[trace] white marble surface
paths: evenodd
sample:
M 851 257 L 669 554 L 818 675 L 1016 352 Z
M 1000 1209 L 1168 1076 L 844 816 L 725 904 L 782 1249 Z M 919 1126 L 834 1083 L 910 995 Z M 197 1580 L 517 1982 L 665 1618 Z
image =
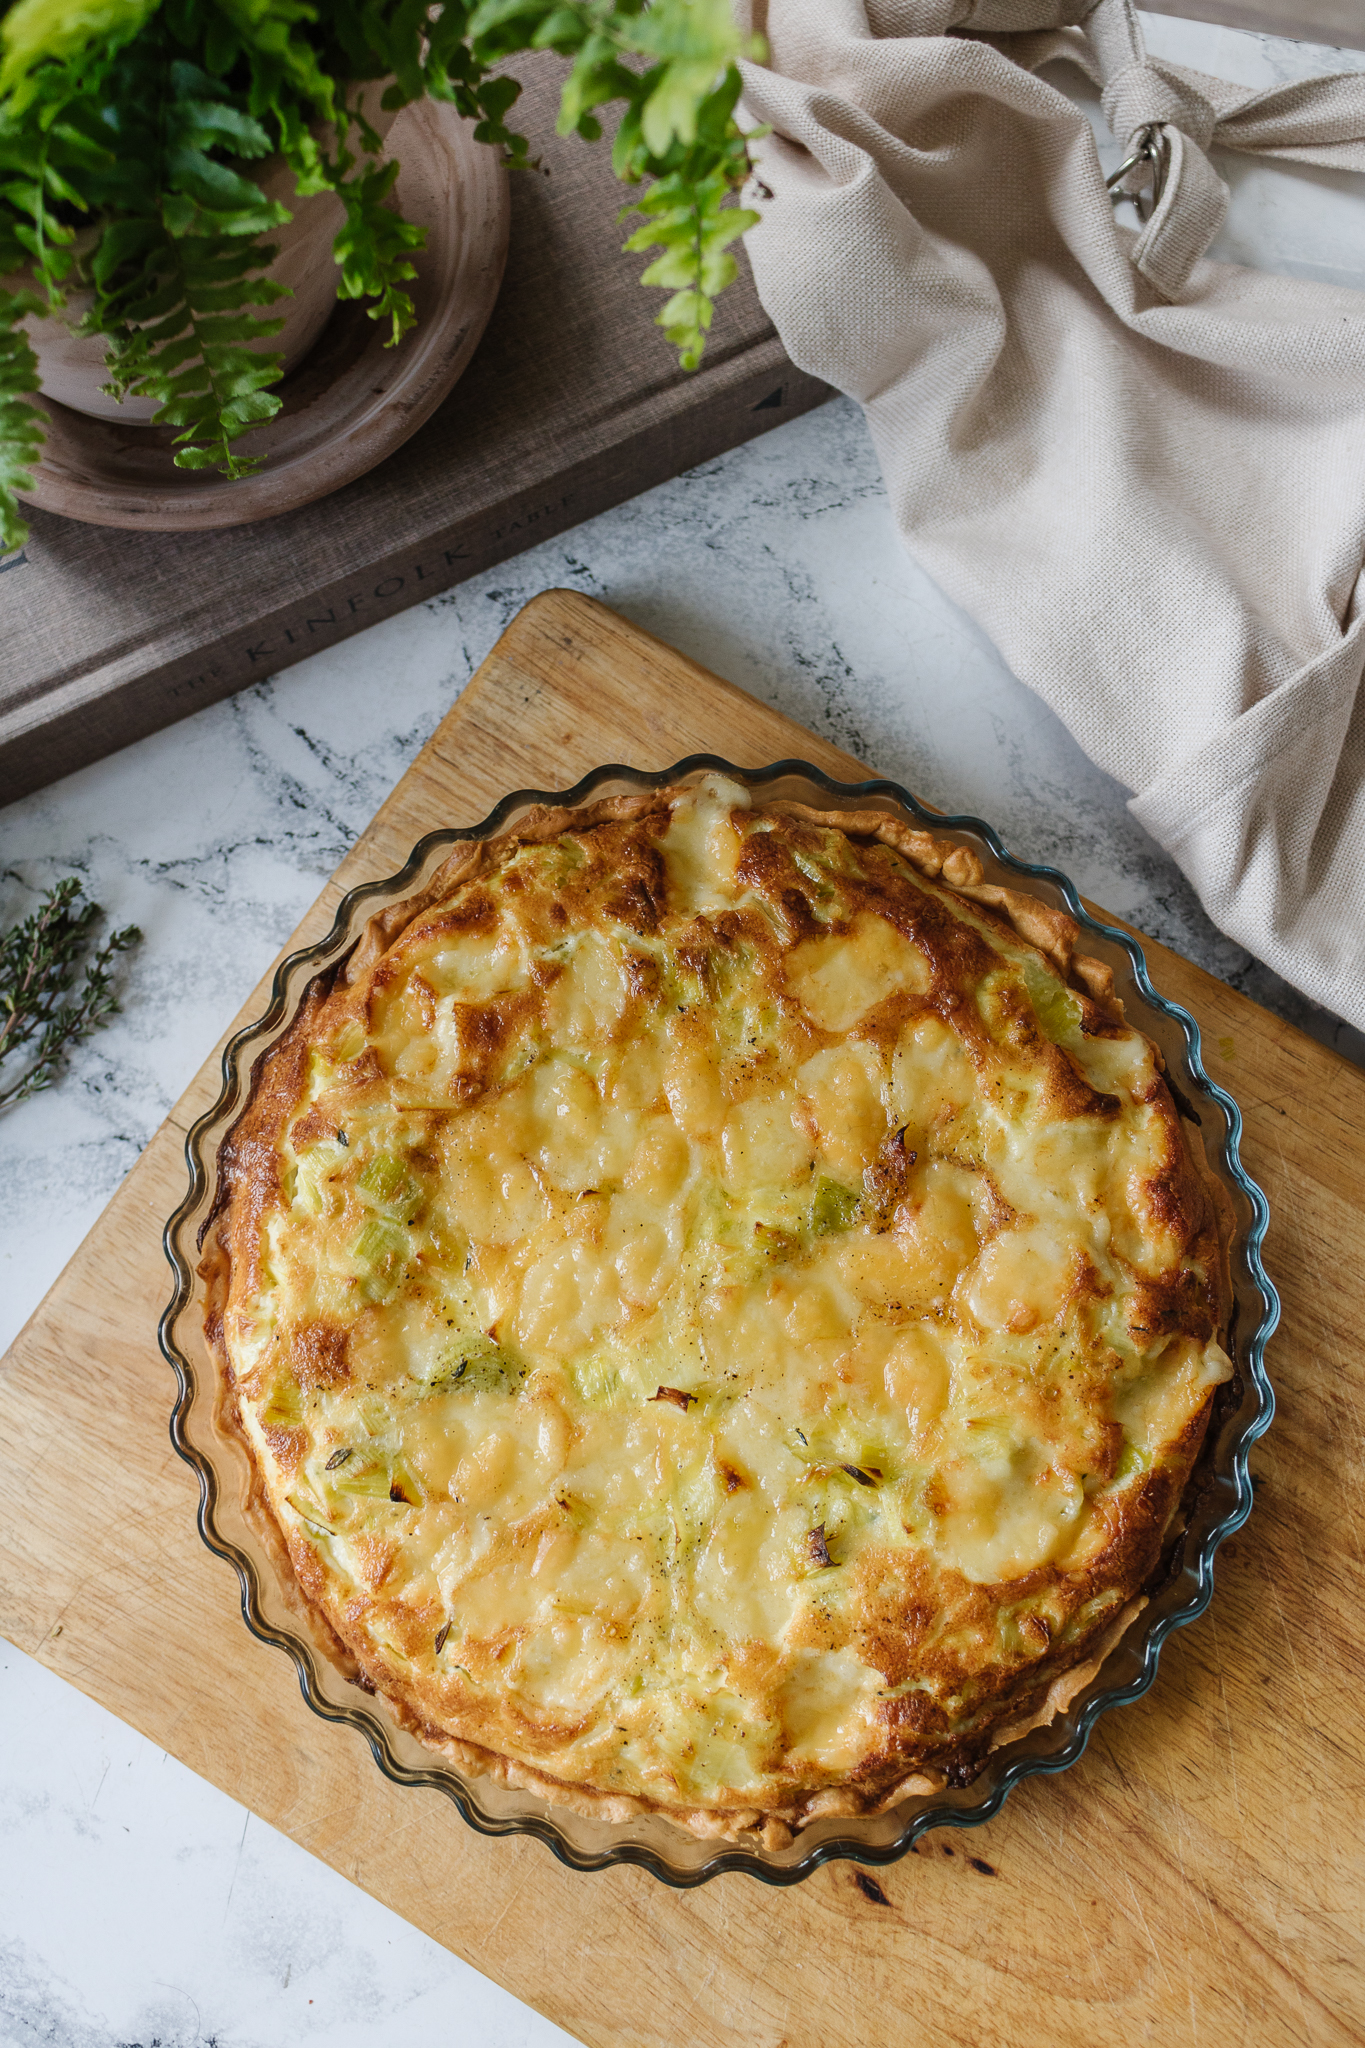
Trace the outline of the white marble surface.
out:
M 1360 1060 L 1365 1041 L 1304 1002 L 1212 929 L 1177 871 L 1126 814 L 1123 791 L 1088 764 L 1055 718 L 1008 673 L 991 646 L 899 550 L 859 413 L 841 401 L 0 813 L 0 915 L 15 915 L 56 875 L 79 872 L 116 922 L 138 921 L 147 937 L 125 973 L 123 1016 L 77 1055 L 60 1087 L 0 1121 L 0 1349 L 23 1323 L 312 897 L 518 607 L 546 585 L 565 584 L 594 594 L 942 806 L 984 814 L 1021 855 L 1057 862 L 1092 896 Z M 18 1652 L 0 1643 L 0 2048 L 263 2048 L 326 2040 L 337 2048 L 510 2048 L 568 2038 Z M 1365 281 L 1365 199 L 1359 181 L 1238 166 L 1225 254 Z M 1364 59 L 1161 18 L 1149 20 L 1153 49 L 1254 85 Z

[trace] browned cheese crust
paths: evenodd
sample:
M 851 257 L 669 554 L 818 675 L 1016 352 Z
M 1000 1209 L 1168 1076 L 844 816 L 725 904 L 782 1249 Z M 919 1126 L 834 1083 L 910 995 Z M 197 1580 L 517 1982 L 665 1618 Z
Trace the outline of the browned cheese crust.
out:
M 914 1792 L 971 1780 L 994 1745 L 1063 1707 L 1138 1609 L 1196 1461 L 1227 1360 L 1227 1204 L 1176 1112 L 1155 1045 L 1126 1022 L 1107 967 L 1076 954 L 1077 926 L 1030 895 L 985 884 L 976 856 L 884 814 L 756 806 L 714 776 L 696 786 L 529 816 L 501 839 L 462 847 L 421 894 L 376 916 L 343 967 L 313 983 L 290 1028 L 256 1067 L 247 1107 L 224 1142 L 202 1269 L 222 1418 L 251 1451 L 255 1505 L 315 1634 L 407 1724 L 462 1765 L 614 1818 L 660 1810 L 699 1833 L 777 1840 L 819 1815 L 875 1812 Z

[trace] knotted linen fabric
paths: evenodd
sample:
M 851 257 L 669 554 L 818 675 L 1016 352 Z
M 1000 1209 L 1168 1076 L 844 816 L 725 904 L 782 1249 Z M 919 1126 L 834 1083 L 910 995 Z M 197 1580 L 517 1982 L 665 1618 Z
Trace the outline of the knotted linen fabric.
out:
M 795 362 L 863 402 L 903 539 L 944 590 L 982 623 L 1016 673 L 1057 711 L 1093 759 L 1135 792 L 1130 809 L 1182 867 L 1220 928 L 1312 997 L 1365 1028 L 1365 294 L 1214 262 L 1204 255 L 1227 201 L 1207 144 L 1365 171 L 1365 76 L 1341 75 L 1254 94 L 1146 57 L 1130 0 L 744 0 L 770 62 L 745 66 L 745 108 L 774 132 L 757 146 L 762 218 L 746 239 L 761 299 Z M 1141 230 L 1116 222 L 1087 118 L 1039 69 L 1076 62 L 1101 86 L 1121 144 L 1155 135 L 1164 176 L 1159 202 Z

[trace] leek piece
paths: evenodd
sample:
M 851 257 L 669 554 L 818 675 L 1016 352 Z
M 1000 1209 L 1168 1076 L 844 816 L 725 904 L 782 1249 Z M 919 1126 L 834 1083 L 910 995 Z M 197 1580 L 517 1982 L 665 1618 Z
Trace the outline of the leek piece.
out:
M 333 1062 L 337 1064 L 347 1064 L 361 1053 L 366 1043 L 366 1034 L 359 1022 L 353 1020 L 344 1026 L 332 1042 L 330 1052 Z
M 309 1147 L 298 1159 L 295 1170 L 294 1201 L 312 1215 L 319 1216 L 339 1213 L 341 1204 L 337 1192 L 325 1183 L 327 1175 L 335 1169 L 339 1153 L 329 1145 L 323 1154 L 320 1147 Z
M 357 1181 L 357 1189 L 373 1197 L 380 1206 L 387 1205 L 402 1184 L 406 1174 L 404 1162 L 392 1154 L 380 1153 L 374 1157 L 359 1175 Z
M 358 1410 L 370 1436 L 375 1437 L 387 1433 L 392 1420 L 390 1408 L 382 1399 L 373 1394 L 367 1394 L 358 1401 Z
M 363 1227 L 350 1249 L 356 1274 L 363 1280 L 363 1292 L 370 1301 L 380 1303 L 392 1297 L 400 1284 L 408 1255 L 409 1241 L 405 1232 L 388 1217 L 372 1217 Z
M 422 1193 L 421 1185 L 408 1173 L 404 1160 L 393 1155 L 381 1153 L 371 1160 L 357 1178 L 356 1187 L 362 1198 L 378 1211 L 380 1217 L 400 1222 L 409 1222 L 420 1204 Z
M 491 1337 L 477 1331 L 458 1334 L 444 1346 L 435 1369 L 428 1377 L 427 1384 L 432 1391 L 469 1393 L 494 1392 L 512 1395 L 518 1391 L 529 1370 L 528 1365 Z
M 389 1500 L 392 1482 L 388 1463 L 384 1462 L 356 1466 L 352 1462 L 329 1481 L 330 1488 L 337 1493 L 353 1497 Z
M 609 1408 L 623 1393 L 621 1374 L 607 1361 L 598 1357 L 589 1357 L 578 1361 L 569 1370 L 578 1397 L 589 1407 Z
M 376 1217 L 366 1221 L 352 1247 L 352 1255 L 357 1266 L 362 1269 L 381 1266 L 407 1251 L 407 1236 L 391 1219 Z
M 293 1381 L 285 1380 L 277 1383 L 272 1387 L 268 1401 L 261 1411 L 261 1422 L 268 1426 L 288 1426 L 300 1422 L 302 1410 L 300 1389 Z
M 1015 1423 L 1010 1417 L 970 1417 L 965 1425 L 969 1433 L 968 1454 L 981 1465 L 1012 1465 L 1022 1448 Z
M 415 1507 L 424 1506 L 429 1497 L 426 1489 L 405 1457 L 401 1453 L 393 1459 L 389 1474 L 389 1500 Z
M 1056 974 L 1050 972 L 1037 961 L 1026 957 L 1020 964 L 1030 1000 L 1039 1024 L 1046 1037 L 1054 1043 L 1065 1044 L 1075 1039 L 1080 1031 L 1082 1013 L 1080 1003 Z
M 826 867 L 801 850 L 793 850 L 794 864 L 813 886 L 818 900 L 828 899 L 834 892 Z
M 1144 1472 L 1151 1468 L 1151 1459 L 1150 1453 L 1130 1440 L 1125 1442 L 1116 1473 L 1116 1482 L 1125 1481 L 1136 1473 Z
M 860 1197 L 851 1189 L 828 1177 L 823 1177 L 817 1182 L 810 1213 L 810 1228 L 817 1235 L 830 1234 L 850 1228 L 860 1209 Z
M 329 1538 L 332 1533 L 323 1509 L 312 1497 L 310 1492 L 307 1501 L 303 1497 L 302 1490 L 285 1496 L 287 1503 L 304 1523 L 324 1538 Z

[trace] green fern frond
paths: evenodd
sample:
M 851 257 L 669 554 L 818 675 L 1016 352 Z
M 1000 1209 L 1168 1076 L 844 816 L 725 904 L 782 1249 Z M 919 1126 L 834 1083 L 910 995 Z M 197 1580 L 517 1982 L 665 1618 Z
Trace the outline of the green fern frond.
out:
M 341 270 L 339 297 L 370 299 L 369 317 L 391 322 L 391 346 L 417 322 L 411 296 L 401 287 L 418 274 L 411 257 L 425 245 L 426 229 L 407 222 L 384 204 L 396 181 L 399 165 L 394 161 L 340 181 L 333 187 L 346 209 L 346 220 L 335 239 L 334 253 Z
M 274 248 L 221 236 L 176 235 L 147 224 L 136 275 L 127 276 L 110 302 L 121 312 L 123 325 L 110 335 L 111 394 L 151 399 L 158 407 L 153 423 L 175 429 L 176 466 L 192 469 L 214 468 L 234 479 L 255 473 L 263 458 L 241 454 L 231 446 L 241 436 L 278 413 L 282 401 L 267 388 L 282 376 L 283 357 L 252 346 L 278 333 L 283 321 L 254 315 L 246 308 L 267 305 L 286 295 L 284 289 L 258 273 L 273 259 Z
M 732 64 L 716 87 L 697 105 L 690 142 L 678 135 L 662 159 L 651 148 L 643 133 L 647 105 L 627 110 L 614 145 L 618 173 L 628 181 L 654 176 L 642 196 L 622 213 L 644 215 L 644 221 L 623 244 L 628 252 L 659 252 L 642 273 L 641 283 L 669 290 L 671 296 L 656 319 L 687 370 L 698 368 L 712 323 L 716 300 L 738 273 L 731 245 L 760 219 L 756 211 L 731 203 L 751 174 L 750 144 L 757 136 L 740 130 L 733 116 L 743 81 Z
M 595 141 L 601 134 L 600 108 L 624 103 L 612 151 L 617 177 L 649 188 L 625 213 L 641 213 L 646 221 L 624 244 L 628 252 L 659 252 L 640 280 L 671 293 L 658 319 L 685 369 L 695 369 L 701 360 L 717 297 L 738 272 L 728 246 L 757 221 L 758 214 L 731 204 L 750 174 L 749 140 L 733 116 L 741 88 L 737 59 L 764 55 L 763 41 L 740 33 L 727 0 L 655 0 L 647 6 L 614 0 L 479 0 L 469 19 L 474 51 L 490 60 L 528 46 L 552 48 L 574 60 L 562 91 L 558 130 Z
M 0 552 L 9 552 L 23 545 L 29 533 L 15 494 L 34 490 L 33 468 L 41 453 L 47 417 L 32 401 L 30 395 L 39 388 L 38 364 L 26 334 L 18 323 L 29 313 L 43 311 L 43 304 L 36 294 L 0 292 Z
M 691 370 L 699 365 L 712 322 L 716 300 L 737 274 L 737 263 L 728 246 L 760 219 L 756 211 L 724 205 L 732 190 L 722 170 L 714 169 L 697 179 L 684 168 L 656 181 L 638 203 L 623 213 L 643 213 L 647 220 L 622 245 L 628 251 L 661 251 L 642 273 L 641 284 L 667 289 L 672 295 L 655 319 L 679 353 L 682 367 Z
M 160 0 L 13 0 L 0 21 L 0 98 L 10 97 L 12 112 L 21 113 L 42 93 L 36 75 L 47 69 L 76 66 L 87 56 L 130 42 L 154 12 Z
M 452 104 L 514 167 L 531 165 L 530 144 L 508 124 L 521 88 L 497 67 L 521 50 L 550 48 L 571 60 L 559 107 L 559 132 L 597 140 L 606 107 L 620 113 L 612 156 L 617 175 L 640 191 L 627 249 L 651 256 L 642 281 L 669 294 L 658 320 L 688 369 L 700 360 L 718 296 L 737 271 L 731 246 L 757 216 L 735 203 L 750 169 L 747 138 L 735 122 L 740 58 L 763 49 L 738 31 L 725 0 L 188 0 L 0 0 L 0 278 L 28 273 L 32 294 L 0 293 L 0 540 L 13 547 L 24 532 L 15 494 L 30 488 L 43 428 L 33 352 L 18 325 L 28 309 L 60 314 L 75 283 L 94 288 L 81 332 L 105 339 L 112 392 L 151 398 L 175 437 L 176 462 L 241 477 L 260 465 L 237 444 L 278 409 L 282 357 L 264 346 L 283 324 L 262 314 L 283 293 L 262 274 L 274 255 L 269 238 L 290 211 L 265 197 L 245 166 L 276 151 L 286 159 L 298 198 L 331 189 L 345 212 L 334 246 L 342 296 L 364 300 L 395 343 L 415 322 L 410 286 L 424 233 L 392 208 L 395 176 L 355 87 L 383 77 L 390 110 L 425 96 Z

